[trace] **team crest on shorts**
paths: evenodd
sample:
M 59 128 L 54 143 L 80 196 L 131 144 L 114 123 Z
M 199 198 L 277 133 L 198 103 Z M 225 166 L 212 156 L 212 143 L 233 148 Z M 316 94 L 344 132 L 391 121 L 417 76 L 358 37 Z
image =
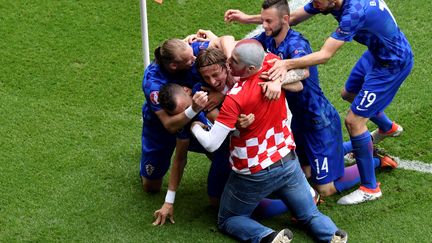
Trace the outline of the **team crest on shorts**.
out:
M 150 98 L 151 102 L 155 105 L 158 105 L 159 104 L 158 99 L 158 91 L 152 91 L 150 94 Z
M 153 165 L 149 164 L 148 164 L 145 166 L 146 170 L 146 171 L 149 176 L 153 173 L 155 169 Z

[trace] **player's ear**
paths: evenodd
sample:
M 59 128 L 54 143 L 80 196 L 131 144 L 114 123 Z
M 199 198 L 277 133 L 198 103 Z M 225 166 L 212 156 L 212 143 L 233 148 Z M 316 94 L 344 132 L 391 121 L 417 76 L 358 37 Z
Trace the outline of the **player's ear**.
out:
M 253 65 L 249 65 L 248 68 L 249 71 L 252 72 L 257 68 Z
M 288 23 L 289 23 L 290 16 L 288 15 L 283 15 L 283 20 L 285 24 Z

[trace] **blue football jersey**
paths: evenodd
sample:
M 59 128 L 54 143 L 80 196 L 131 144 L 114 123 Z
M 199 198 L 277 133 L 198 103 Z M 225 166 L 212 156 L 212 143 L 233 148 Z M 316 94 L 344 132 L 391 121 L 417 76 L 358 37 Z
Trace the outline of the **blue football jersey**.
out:
M 378 62 L 384 65 L 402 65 L 408 60 L 412 59 L 412 53 L 410 45 L 407 39 L 403 33 L 399 28 L 396 21 L 384 0 L 344 0 L 341 8 L 337 11 L 332 11 L 331 13 L 339 23 L 338 28 L 330 35 L 335 39 L 348 42 L 354 40 L 364 45 L 366 45 L 373 56 Z M 321 13 L 319 10 L 314 8 L 312 2 L 304 6 L 306 13 L 313 14 Z
M 320 86 L 319 81 L 317 67 L 315 66 L 309 67 L 310 76 L 305 80 L 302 83 L 304 87 L 301 92 L 286 92 L 286 97 L 290 109 L 293 115 L 293 119 L 299 120 L 304 127 L 318 129 L 328 126 L 331 122 L 334 116 L 338 115 L 337 112 L 324 95 Z M 257 40 L 261 43 L 266 51 L 274 54 L 278 56 L 282 59 L 289 59 L 298 58 L 313 52 L 308 41 L 298 32 L 290 29 L 282 43 L 277 48 L 274 38 L 266 36 L 264 32 L 254 37 Z
M 200 75 L 194 64 L 190 70 L 180 73 L 172 74 L 161 68 L 162 67 L 153 61 L 145 70 L 144 75 L 142 82 L 142 87 L 144 94 L 146 100 L 142 108 L 143 115 L 143 119 L 148 122 L 159 122 L 158 117 L 153 113 L 160 110 L 161 108 L 158 101 L 158 95 L 160 88 L 164 85 L 168 83 L 175 83 L 192 88 L 196 83 L 202 80 Z M 200 50 L 208 48 L 210 42 L 195 42 L 191 44 L 193 50 L 194 56 L 197 56 Z

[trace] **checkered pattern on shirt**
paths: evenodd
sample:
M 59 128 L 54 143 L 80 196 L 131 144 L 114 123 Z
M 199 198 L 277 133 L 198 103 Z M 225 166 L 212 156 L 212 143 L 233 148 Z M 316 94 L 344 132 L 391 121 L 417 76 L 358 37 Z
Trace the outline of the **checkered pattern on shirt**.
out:
M 249 174 L 258 172 L 284 157 L 291 151 L 295 149 L 295 144 L 288 126 L 288 120 L 283 120 L 281 126 L 272 127 L 265 132 L 265 136 L 256 137 L 245 140 L 232 138 L 231 143 L 231 150 L 230 163 L 232 164 L 232 168 L 235 172 L 243 174 Z
M 258 172 L 287 155 L 291 150 L 295 149 L 295 144 L 290 130 L 288 126 L 287 115 L 287 111 L 284 92 L 282 92 L 280 99 L 273 101 L 266 100 L 258 83 L 264 81 L 259 78 L 260 73 L 267 70 L 271 67 L 266 61 L 277 57 L 273 54 L 267 54 L 264 64 L 260 72 L 246 80 L 242 80 L 236 83 L 234 87 L 230 90 L 223 104 L 220 112 L 217 118 L 217 122 L 226 127 L 234 130 L 237 119 L 240 114 L 248 114 L 252 113 L 256 116 L 254 122 L 247 128 L 239 128 L 231 137 L 230 152 L 231 150 L 230 160 L 233 170 L 238 173 L 245 174 L 249 174 Z

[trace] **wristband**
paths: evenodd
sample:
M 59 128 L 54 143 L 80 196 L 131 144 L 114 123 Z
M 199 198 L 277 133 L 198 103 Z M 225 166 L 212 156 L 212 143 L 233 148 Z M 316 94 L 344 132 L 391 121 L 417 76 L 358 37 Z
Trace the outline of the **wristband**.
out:
M 166 203 L 170 203 L 173 204 L 175 200 L 175 196 L 176 192 L 171 190 L 167 190 L 166 197 L 165 196 L 165 201 Z
M 192 106 L 189 106 L 184 112 L 186 116 L 190 119 L 191 119 L 198 113 L 196 112 L 192 109 Z

